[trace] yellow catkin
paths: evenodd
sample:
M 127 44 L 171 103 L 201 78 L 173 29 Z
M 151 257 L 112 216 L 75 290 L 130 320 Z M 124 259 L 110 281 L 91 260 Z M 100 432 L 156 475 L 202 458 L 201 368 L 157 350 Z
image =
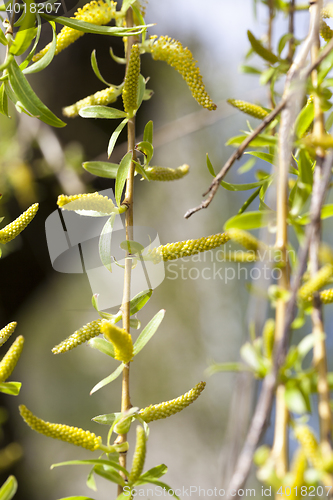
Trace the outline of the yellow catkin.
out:
M 327 42 L 331 40 L 333 36 L 333 31 L 327 24 L 324 20 L 321 20 L 320 23 L 320 36 Z
M 0 330 L 0 347 L 6 342 L 15 330 L 16 326 L 17 326 L 17 322 L 12 322 L 10 323 Z
M 79 345 L 101 334 L 101 326 L 102 320 L 98 319 L 91 322 L 85 325 L 71 335 L 66 339 L 52 349 L 53 354 L 57 354 L 68 351 L 73 349 Z
M 318 443 L 313 433 L 310 428 L 306 425 L 300 425 L 294 428 L 294 434 L 296 438 L 300 443 L 306 457 L 313 466 L 319 470 L 322 466 L 322 459 Z
M 123 363 L 127 363 L 133 359 L 133 345 L 131 335 L 123 329 L 116 326 L 110 322 L 104 321 L 101 326 L 101 331 L 109 341 L 113 344 L 115 352 L 115 359 L 122 361 Z
M 253 262 L 257 260 L 257 257 L 256 252 L 252 251 L 247 251 L 247 252 L 239 250 L 235 251 L 231 251 L 225 252 L 221 251 L 219 255 L 219 259 L 232 262 Z
M 329 18 L 333 17 L 333 3 L 327 3 L 323 9 L 322 8 L 321 14 L 322 18 Z
M 166 418 L 181 411 L 195 401 L 199 396 L 204 389 L 206 384 L 205 382 L 200 382 L 192 389 L 183 395 L 175 399 L 169 401 L 154 405 L 150 405 L 150 406 L 139 411 L 139 415 L 144 421 L 148 423 L 155 420 Z
M 241 229 L 236 228 L 232 228 L 228 230 L 228 234 L 231 239 L 239 244 L 248 250 L 255 252 L 257 252 L 266 248 L 266 245 L 262 242 L 261 242 L 250 233 Z
M 155 262 L 173 260 L 196 254 L 213 249 L 224 244 L 230 240 L 228 233 L 219 233 L 207 237 L 203 237 L 199 239 L 190 240 L 167 244 L 168 245 L 162 245 L 149 251 L 146 256 L 146 260 L 152 260 Z
M 11 374 L 15 367 L 21 354 L 24 344 L 24 340 L 23 336 L 18 336 L 7 352 L 3 358 L 0 363 L 0 383 L 5 382 Z
M 291 467 L 292 481 L 291 492 L 291 496 L 286 496 L 285 499 L 289 498 L 293 500 L 299 498 L 300 487 L 305 484 L 304 475 L 307 468 L 307 461 L 306 456 L 302 448 L 297 450 L 294 456 Z M 298 490 L 298 494 L 296 497 L 296 487 Z
M 259 119 L 263 119 L 270 113 L 260 106 L 245 101 L 233 99 L 228 99 L 227 102 L 236 108 L 245 113 L 255 118 Z
M 37 202 L 24 212 L 15 220 L 0 230 L 0 243 L 4 244 L 11 241 L 19 235 L 27 226 L 33 219 L 38 211 L 39 205 Z
M 150 41 L 150 48 L 153 59 L 164 61 L 179 72 L 187 84 L 193 96 L 200 105 L 210 110 L 216 109 L 216 106 L 211 99 L 206 91 L 202 81 L 202 77 L 191 52 L 188 48 L 184 48 L 181 43 L 167 36 L 162 36 L 159 38 L 152 37 Z
M 63 209 L 73 211 L 78 210 L 95 211 L 107 214 L 111 214 L 115 208 L 113 201 L 106 196 L 103 196 L 96 192 L 95 193 L 83 194 L 67 196 L 68 195 L 59 195 L 57 202 L 58 206 Z
M 133 44 L 131 50 L 130 57 L 126 74 L 122 94 L 123 101 L 124 107 L 125 112 L 132 114 L 137 109 L 138 103 L 138 86 L 140 71 L 140 50 L 138 44 Z
M 97 1 L 93 0 L 82 8 L 79 8 L 72 18 L 73 19 L 82 21 L 97 25 L 106 25 L 115 17 L 116 9 L 116 2 L 111 1 L 110 5 L 106 2 L 99 0 Z M 55 54 L 59 53 L 73 43 L 79 38 L 84 35 L 83 31 L 76 30 L 66 26 L 65 25 L 57 36 L 57 41 Z M 33 61 L 39 61 L 51 47 L 51 43 L 33 57 Z
M 137 426 L 136 431 L 136 444 L 135 451 L 133 457 L 132 466 L 131 471 L 129 475 L 129 482 L 133 484 L 136 480 L 137 481 L 142 473 L 144 465 L 146 454 L 146 438 L 144 429 L 140 426 Z
M 22 417 L 29 426 L 34 430 L 46 436 L 65 441 L 78 446 L 94 451 L 98 449 L 102 443 L 102 438 L 88 431 L 84 431 L 83 429 L 66 425 L 46 422 L 37 417 L 23 405 L 19 405 L 19 409 Z
M 175 169 L 162 167 L 148 167 L 145 171 L 149 180 L 154 181 L 171 181 L 180 179 L 186 175 L 189 171 L 189 165 L 185 164 Z
M 275 323 L 274 319 L 270 318 L 265 323 L 263 330 L 263 352 L 265 356 L 269 359 L 273 358 L 272 357 L 273 349 L 274 345 Z
M 311 278 L 299 289 L 298 294 L 300 298 L 306 301 L 316 292 L 321 288 L 327 284 L 333 274 L 333 264 L 326 264 Z
M 81 100 L 70 106 L 63 108 L 62 112 L 64 116 L 71 118 L 78 117 L 79 111 L 85 107 L 95 105 L 107 105 L 111 103 L 115 102 L 119 94 L 119 91 L 113 87 L 109 87 L 102 90 Z

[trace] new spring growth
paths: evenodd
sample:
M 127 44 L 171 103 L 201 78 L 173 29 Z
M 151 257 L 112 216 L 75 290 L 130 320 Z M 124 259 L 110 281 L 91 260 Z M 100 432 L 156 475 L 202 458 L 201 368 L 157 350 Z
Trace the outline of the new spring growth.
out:
M 147 50 L 151 52 L 153 59 L 164 61 L 179 72 L 187 84 L 190 90 L 192 95 L 201 106 L 210 110 L 216 109 L 216 106 L 207 93 L 202 81 L 202 77 L 191 52 L 188 48 L 184 48 L 180 42 L 167 36 L 161 36 L 160 38 L 152 37 L 151 38 L 148 43 Z
M 259 119 L 263 119 L 270 113 L 260 106 L 245 101 L 232 99 L 228 99 L 227 102 L 236 108 L 245 113 L 255 118 Z
M 270 318 L 265 323 L 263 330 L 263 352 L 265 356 L 269 359 L 272 359 L 272 356 L 274 344 L 275 324 L 275 323 L 274 319 Z
M 131 484 L 138 480 L 142 473 L 144 465 L 146 453 L 146 437 L 144 429 L 140 426 L 137 426 L 136 431 L 136 445 L 134 454 L 133 459 L 131 471 L 128 479 Z
M 6 342 L 15 330 L 16 326 L 17 326 L 17 322 L 12 322 L 10 323 L 0 330 L 0 347 Z
M 103 213 L 108 214 L 115 212 L 115 206 L 112 200 L 105 196 L 100 195 L 98 192 L 93 193 L 74 195 L 66 196 L 68 195 L 59 195 L 57 202 L 58 206 L 63 209 L 73 211 L 78 210 L 95 211 Z
M 322 9 L 321 14 L 322 20 L 321 18 L 320 25 L 320 34 L 323 39 L 327 42 L 331 39 L 333 35 L 333 31 L 327 24 L 323 19 L 325 18 L 329 18 L 333 17 L 333 4 L 329 3 Z
M 181 179 L 183 177 L 189 172 L 189 165 L 185 164 L 175 169 L 162 167 L 149 167 L 145 169 L 148 179 L 152 181 L 169 181 Z
M 15 367 L 21 354 L 24 344 L 24 340 L 23 336 L 18 336 L 3 358 L 0 363 L 0 383 L 5 382 L 11 374 Z
M 128 65 L 125 78 L 124 85 L 122 93 L 123 103 L 125 112 L 129 114 L 129 116 L 133 116 L 138 106 L 138 87 L 140 71 L 140 50 L 138 44 L 131 45 L 132 46 Z
M 333 274 L 333 264 L 326 264 L 311 278 L 300 288 L 298 294 L 301 299 L 307 302 L 311 296 L 321 288 L 327 284 Z
M 322 459 L 318 443 L 313 433 L 310 428 L 306 425 L 300 425 L 294 428 L 294 434 L 296 438 L 300 443 L 306 457 L 314 468 L 320 469 L 322 465 Z
M 0 230 L 0 243 L 4 244 L 9 242 L 19 235 L 27 226 L 33 219 L 38 211 L 39 205 L 40 204 L 36 203 L 31 206 L 24 212 L 15 220 Z
M 97 92 L 95 94 L 88 96 L 72 105 L 64 108 L 62 110 L 64 116 L 71 118 L 77 117 L 79 114 L 79 112 L 82 108 L 93 105 L 107 105 L 116 101 L 118 96 L 121 91 L 115 87 L 107 87 L 107 88 Z
M 205 382 L 200 382 L 192 389 L 183 395 L 175 399 L 165 402 L 147 407 L 144 409 L 140 410 L 139 415 L 146 423 L 156 420 L 166 418 L 181 411 L 195 401 L 199 396 L 204 389 L 206 384 Z
M 235 228 L 229 228 L 228 233 L 230 239 L 236 242 L 248 250 L 255 252 L 265 249 L 266 245 L 262 242 L 261 242 L 251 234 L 241 229 Z
M 73 19 L 82 21 L 101 26 L 109 23 L 116 13 L 116 2 L 105 2 L 101 0 L 97 1 L 93 0 L 82 8 L 79 8 L 72 18 Z M 57 36 L 57 40 L 55 54 L 59 53 L 73 43 L 79 38 L 84 35 L 84 31 L 80 31 L 64 26 Z M 39 61 L 51 47 L 51 43 L 33 57 L 33 61 Z
M 102 444 L 102 438 L 88 431 L 84 431 L 83 429 L 66 425 L 46 422 L 37 417 L 23 405 L 19 405 L 19 409 L 22 417 L 29 426 L 34 430 L 46 436 L 61 440 L 93 451 L 104 448 Z
M 287 498 L 297 499 L 295 493 L 297 490 L 294 489 L 304 485 L 304 474 L 307 468 L 307 461 L 306 456 L 302 448 L 296 451 L 292 462 L 291 469 L 292 484 L 291 488 L 292 496 Z
M 101 334 L 101 326 L 102 320 L 98 319 L 91 322 L 85 325 L 71 335 L 53 348 L 52 353 L 57 354 L 68 351 L 73 349 L 79 345 Z
M 231 237 L 226 233 L 220 233 L 206 237 L 203 237 L 199 239 L 190 240 L 162 245 L 148 252 L 146 258 L 155 262 L 172 260 L 189 256 L 213 249 L 229 241 Z
M 101 330 L 105 337 L 113 344 L 115 352 L 114 358 L 125 363 L 132 361 L 133 357 L 133 345 L 131 335 L 123 329 L 116 326 L 112 323 L 107 321 L 104 321 L 101 326 Z

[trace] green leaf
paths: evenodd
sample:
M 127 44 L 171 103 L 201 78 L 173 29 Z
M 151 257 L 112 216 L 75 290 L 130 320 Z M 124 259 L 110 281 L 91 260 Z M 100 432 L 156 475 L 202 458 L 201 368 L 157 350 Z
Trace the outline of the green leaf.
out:
M 211 175 L 214 177 L 216 176 L 214 169 L 208 155 L 208 152 L 206 155 L 206 161 L 207 167 Z
M 321 212 L 321 219 L 324 219 L 329 218 L 333 216 L 333 204 L 323 205 Z M 296 219 L 296 222 L 299 224 L 304 225 L 309 223 L 311 219 L 310 218 L 310 212 L 306 212 L 308 213 L 304 214 Z
M 89 346 L 105 354 L 114 358 L 115 354 L 114 352 L 114 348 L 111 342 L 108 342 L 107 340 L 100 338 L 96 337 L 89 340 L 88 343 Z
M 138 83 L 137 103 L 137 110 L 141 105 L 145 94 L 146 86 L 146 81 L 144 77 L 140 73 Z
M 24 69 L 23 68 L 23 73 L 26 74 L 36 73 L 46 68 L 52 61 L 54 57 L 56 49 L 57 40 L 55 27 L 55 23 L 51 22 L 50 23 L 52 27 L 52 34 L 53 36 L 51 46 L 47 52 L 45 53 L 43 57 L 30 66 L 29 66 Z
M 25 0 L 25 9 L 23 21 L 21 26 L 18 32 L 16 33 L 15 38 L 9 50 L 10 53 L 17 56 L 21 55 L 27 50 L 37 33 L 37 31 L 34 26 L 36 17 L 35 13 L 31 12 L 31 5 L 35 2 L 32 0 Z
M 107 377 L 102 380 L 97 384 L 96 384 L 90 392 L 90 395 L 96 392 L 116 379 L 122 373 L 124 364 L 120 364 L 116 370 Z
M 244 203 L 241 207 L 238 212 L 238 214 L 242 214 L 258 196 L 262 188 L 260 186 L 255 192 L 251 194 L 251 195 Z
M 134 3 L 135 3 L 136 0 L 123 0 L 121 9 L 122 13 L 126 13 L 130 6 Z
M 17 64 L 15 60 L 13 60 L 8 68 L 9 81 L 13 90 L 18 100 L 19 100 L 29 113 L 38 118 L 49 125 L 56 127 L 62 127 L 66 125 L 63 121 L 56 117 L 40 100 L 34 92 Z
M 137 313 L 139 310 L 143 308 L 145 304 L 146 304 L 152 295 L 153 290 L 149 289 L 141 292 L 134 297 L 130 302 L 130 314 L 131 316 Z
M 221 186 L 230 191 L 244 191 L 260 187 L 270 180 L 266 178 L 266 179 L 261 180 L 253 183 L 243 184 L 233 184 L 222 181 L 220 182 Z
M 262 71 L 260 69 L 247 65 L 241 65 L 239 68 L 240 72 L 250 74 L 256 74 L 260 75 Z
M 118 207 L 120 207 L 121 202 L 121 198 L 126 181 L 131 164 L 132 160 L 133 154 L 130 150 L 122 159 L 119 165 L 119 170 L 118 168 L 115 186 L 115 196 Z
M 125 112 L 117 109 L 106 106 L 98 105 L 88 106 L 79 110 L 80 117 L 89 118 L 112 119 L 117 119 L 126 117 L 128 115 Z
M 257 137 L 252 140 L 248 147 L 268 147 L 275 146 L 277 142 L 277 138 L 274 136 L 272 136 L 264 134 L 259 134 Z M 249 134 L 245 134 L 247 135 L 242 135 L 233 137 L 226 142 L 226 145 L 233 145 L 231 146 L 237 147 L 241 145 L 243 141 L 247 138 Z
M 124 467 L 120 466 L 117 462 L 109 460 L 95 459 L 90 459 L 86 460 L 74 460 L 62 462 L 60 463 L 52 464 L 50 468 L 51 470 L 56 467 L 62 466 L 73 465 L 97 465 L 97 466 L 101 465 L 105 465 L 109 467 L 113 467 L 113 468 L 122 472 L 127 475 L 128 477 L 129 473 Z
M 166 311 L 162 309 L 158 312 L 143 330 L 135 342 L 133 352 L 134 356 L 138 354 L 147 343 L 152 337 L 155 333 L 163 319 Z
M 239 215 L 234 216 L 227 220 L 224 226 L 225 230 L 232 228 L 238 228 L 248 230 L 267 226 L 271 222 L 274 215 L 272 211 L 265 210 L 267 211 L 262 211 L 246 212 Z
M 286 404 L 288 408 L 291 412 L 299 414 L 303 414 L 308 412 L 308 407 L 305 399 L 303 394 L 299 388 L 295 386 L 291 386 L 291 388 L 287 382 L 284 396 Z
M 151 144 L 153 143 L 153 122 L 151 119 L 146 125 L 144 130 L 143 139 L 144 142 L 147 142 Z
M 138 173 L 145 179 L 149 182 L 150 182 L 150 180 L 147 175 L 145 171 L 139 162 L 133 160 L 134 165 L 135 163 L 135 168 Z
M 260 376 L 265 376 L 267 371 L 266 367 L 262 359 L 257 352 L 254 346 L 247 341 L 240 349 L 240 354 L 244 361 Z
M 110 481 L 120 485 L 124 487 L 126 483 L 119 473 L 111 467 L 103 466 L 99 465 L 94 467 L 94 472 L 97 474 Z
M 251 170 L 256 163 L 256 162 L 255 158 L 250 158 L 249 160 L 245 162 L 242 166 L 238 168 L 237 172 L 240 174 L 246 173 L 247 172 Z
M 1 383 L 0 384 L 0 392 L 16 396 L 19 394 L 22 383 L 20 382 L 3 382 Z
M 205 371 L 205 373 L 209 376 L 219 372 L 238 372 L 249 371 L 249 367 L 241 363 L 235 362 L 217 363 L 213 362 Z
M 108 86 L 110 86 L 110 85 L 102 76 L 99 69 L 96 56 L 96 52 L 95 48 L 92 52 L 91 57 L 91 65 L 94 72 L 97 78 L 101 81 Z
M 111 261 L 112 261 L 111 250 L 111 243 L 113 227 L 115 220 L 116 215 L 112 214 L 111 216 L 105 224 L 102 230 L 99 240 L 99 253 L 101 261 L 106 269 L 112 272 Z
M 111 413 L 109 414 L 99 415 L 91 419 L 94 421 L 99 424 L 112 426 L 114 422 L 119 415 L 121 415 L 121 413 Z
M 5 116 L 9 117 L 8 110 L 8 100 L 5 88 L 5 84 L 3 82 L 0 88 L 0 113 L 5 115 Z
M 278 63 L 279 59 L 279 58 L 269 50 L 265 48 L 259 40 L 255 38 L 253 34 L 248 29 L 247 33 L 248 37 L 253 50 L 261 57 L 272 64 Z
M 318 84 L 321 84 L 324 79 L 333 67 L 333 54 L 331 51 L 326 58 L 321 62 L 319 69 L 317 79 L 318 77 Z
M 140 480 L 158 479 L 164 475 L 168 472 L 168 468 L 165 464 L 161 464 L 159 465 L 154 467 L 150 469 L 146 472 L 140 476 Z
M 253 152 L 245 152 L 244 154 L 250 155 L 254 156 L 271 164 L 274 164 L 274 156 L 273 154 L 256 151 L 251 151 Z
M 14 496 L 17 490 L 17 482 L 15 477 L 11 475 L 2 486 L 0 490 L 0 500 L 11 500 Z
M 142 152 L 146 157 L 147 164 L 149 163 L 153 155 L 153 151 L 154 151 L 152 144 L 149 142 L 142 141 L 136 145 L 136 149 Z
M 295 127 L 296 134 L 297 138 L 302 138 L 312 123 L 314 119 L 314 106 L 313 102 L 306 104 L 300 112 L 296 120 Z
M 142 475 L 135 483 L 135 485 L 147 484 L 153 484 L 160 487 L 167 492 L 169 497 L 174 496 L 177 500 L 181 500 L 180 499 L 175 493 L 173 489 L 165 483 L 158 480 L 152 477 L 148 480 L 147 481 L 143 480 L 143 482 L 141 479 Z
M 109 50 L 110 52 L 111 58 L 116 62 L 119 64 L 126 64 L 126 58 L 119 57 L 114 54 L 112 47 L 111 46 Z
M 6 46 L 7 44 L 8 46 L 8 42 L 2 30 L 0 30 L 0 43 L 1 43 Z
M 281 55 L 281 54 L 286 45 L 288 41 L 292 39 L 294 35 L 291 33 L 287 33 L 281 37 L 278 44 L 278 53 L 280 57 Z
M 112 134 L 108 145 L 108 158 L 110 157 L 114 148 L 116 142 L 121 132 L 125 126 L 128 122 L 128 117 L 121 122 Z
M 91 162 L 86 162 L 82 164 L 83 168 L 90 173 L 94 175 L 99 177 L 106 178 L 115 179 L 117 175 L 117 171 L 120 165 L 112 163 L 100 161 L 93 161 Z

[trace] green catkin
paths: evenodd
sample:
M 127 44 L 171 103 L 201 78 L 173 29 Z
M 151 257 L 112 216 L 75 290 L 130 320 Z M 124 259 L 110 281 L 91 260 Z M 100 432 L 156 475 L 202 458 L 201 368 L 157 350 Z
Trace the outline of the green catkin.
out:
M 125 363 L 132 361 L 133 357 L 133 345 L 131 335 L 123 329 L 116 326 L 112 323 L 105 320 L 101 326 L 102 332 L 109 341 L 113 344 L 115 352 L 114 358 Z
M 162 36 L 159 38 L 151 37 L 150 42 L 150 49 L 153 59 L 164 61 L 179 72 L 187 84 L 193 96 L 200 105 L 210 110 L 216 109 L 216 105 L 214 104 L 206 91 L 202 81 L 202 77 L 191 52 L 188 48 L 184 48 L 181 43 L 167 36 Z
M 293 459 L 289 476 L 289 481 L 288 486 L 290 485 L 291 494 L 287 495 L 284 493 L 281 500 L 295 500 L 299 499 L 300 495 L 300 488 L 305 485 L 304 474 L 307 468 L 307 460 L 304 452 L 302 448 L 299 448 L 295 453 Z M 289 489 L 286 488 L 288 492 Z
M 327 24 L 324 20 L 321 20 L 320 23 L 320 36 L 327 42 L 331 40 L 333 36 L 333 31 Z
M 97 450 L 102 444 L 102 438 L 88 431 L 84 431 L 83 429 L 66 425 L 46 422 L 37 417 L 23 405 L 19 405 L 19 409 L 22 417 L 29 426 L 34 430 L 46 436 L 61 440 L 93 451 Z
M 166 418 L 181 411 L 195 401 L 199 396 L 204 389 L 206 384 L 205 382 L 200 382 L 192 389 L 183 395 L 175 399 L 155 405 L 151 405 L 139 411 L 139 416 L 147 423 L 156 420 Z
M 138 87 L 140 71 L 140 50 L 138 44 L 133 44 L 131 50 L 130 57 L 126 74 L 122 94 L 124 110 L 132 116 L 137 109 L 138 105 L 137 98 L 138 100 Z
M 327 3 L 323 9 L 322 8 L 321 14 L 322 18 L 329 18 L 333 17 L 333 3 Z
M 118 96 L 120 92 L 113 87 L 107 87 L 107 88 L 97 92 L 95 94 L 88 96 L 72 105 L 64 108 L 62 110 L 64 116 L 71 118 L 77 117 L 79 115 L 79 111 L 85 107 L 95 105 L 107 105 L 116 101 Z
M 316 292 L 321 288 L 327 284 L 333 274 L 333 264 L 326 264 L 311 278 L 299 289 L 298 294 L 302 300 L 306 301 Z
M 300 443 L 306 457 L 314 468 L 320 469 L 322 466 L 322 459 L 318 443 L 313 433 L 310 428 L 306 425 L 300 425 L 294 428 L 294 434 L 296 438 Z
M 263 330 L 263 352 L 265 356 L 269 359 L 272 359 L 272 356 L 274 344 L 275 324 L 275 323 L 274 319 L 270 318 L 265 323 Z
M 69 351 L 73 349 L 79 345 L 101 334 L 101 325 L 103 320 L 99 319 L 91 322 L 85 325 L 71 335 L 66 339 L 52 349 L 53 354 L 57 354 Z
M 6 381 L 13 371 L 18 361 L 22 351 L 24 343 L 24 336 L 18 336 L 7 352 L 3 358 L 0 363 L 0 384 Z
M 0 330 L 0 347 L 6 342 L 15 330 L 16 326 L 17 326 L 17 322 L 12 322 L 10 323 Z
M 230 239 L 236 242 L 248 250 L 255 252 L 257 252 L 266 248 L 266 245 L 262 242 L 261 242 L 250 233 L 241 229 L 236 228 L 232 228 L 227 231 Z
M 73 19 L 82 21 L 101 26 L 109 23 L 116 13 L 116 2 L 111 1 L 110 4 L 101 0 L 97 1 L 93 0 L 82 8 L 79 8 L 72 18 Z M 57 36 L 57 40 L 55 54 L 56 55 L 73 43 L 79 38 L 84 35 L 83 31 L 76 30 L 66 26 L 65 25 Z M 51 46 L 50 42 L 44 49 L 39 52 L 33 57 L 33 61 L 37 61 L 43 57 L 47 53 Z
M 167 244 L 168 245 L 162 245 L 154 249 L 150 250 L 146 256 L 146 260 L 152 260 L 155 262 L 173 260 L 196 254 L 213 249 L 224 244 L 230 240 L 228 233 L 219 233 L 207 237 L 203 237 L 199 239 L 190 240 Z
M 228 99 L 227 102 L 236 108 L 245 113 L 255 118 L 259 119 L 263 119 L 270 113 L 260 106 L 245 101 L 233 99 Z
M 40 204 L 36 203 L 31 206 L 24 212 L 15 220 L 0 230 L 0 243 L 4 244 L 9 242 L 18 236 L 28 225 L 33 219 L 38 211 L 39 205 Z
M 162 167 L 148 167 L 145 171 L 149 180 L 154 181 L 171 181 L 180 179 L 186 175 L 189 171 L 189 165 L 185 164 L 175 169 Z
M 58 206 L 63 209 L 72 211 L 79 210 L 95 211 L 100 212 L 107 214 L 113 213 L 115 208 L 113 201 L 106 196 L 102 196 L 97 192 L 93 193 L 74 195 L 66 196 L 68 195 L 59 195 L 57 202 Z
M 135 451 L 133 457 L 132 466 L 131 471 L 129 475 L 129 482 L 133 484 L 138 480 L 142 473 L 144 465 L 146 454 L 146 438 L 144 429 L 140 426 L 137 426 L 136 431 L 136 444 Z

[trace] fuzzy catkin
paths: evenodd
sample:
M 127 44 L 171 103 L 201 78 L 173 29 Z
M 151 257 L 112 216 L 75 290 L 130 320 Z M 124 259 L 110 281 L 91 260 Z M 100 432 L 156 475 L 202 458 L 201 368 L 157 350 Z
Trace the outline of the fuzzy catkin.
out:
M 318 443 L 313 433 L 310 428 L 306 425 L 298 425 L 294 430 L 294 434 L 296 438 L 300 443 L 306 457 L 313 466 L 319 470 L 322 466 L 322 459 Z
M 17 322 L 12 322 L 10 323 L 0 330 L 0 347 L 6 342 L 15 330 L 16 326 L 17 326 Z
M 210 110 L 216 109 L 216 106 L 209 96 L 203 84 L 199 68 L 197 66 L 192 54 L 188 48 L 184 48 L 180 42 L 167 36 L 162 36 L 156 40 L 153 36 L 150 41 L 150 48 L 153 59 L 164 61 L 179 72 L 187 84 L 193 96 L 200 105 Z
M 306 301 L 316 292 L 321 288 L 327 284 L 333 274 L 333 264 L 326 264 L 311 278 L 299 289 L 298 294 L 302 300 Z
M 258 105 L 253 104 L 245 101 L 233 99 L 228 99 L 227 102 L 236 108 L 245 113 L 255 118 L 260 119 L 264 119 L 269 113 L 265 109 Z
M 220 259 L 224 259 L 225 261 L 245 263 L 246 262 L 254 262 L 257 260 L 257 256 L 255 252 L 253 251 L 247 251 L 247 252 L 239 250 L 235 251 L 224 252 L 221 250 L 219 257 Z
M 116 326 L 110 322 L 104 321 L 101 326 L 101 330 L 107 339 L 111 342 L 114 347 L 115 354 L 114 358 L 125 363 L 132 361 L 133 357 L 133 345 L 131 335 L 125 330 Z
M 185 164 L 180 166 L 175 169 L 157 166 L 153 167 L 148 167 L 145 171 L 149 180 L 154 181 L 171 181 L 180 179 L 186 175 L 189 171 L 189 165 Z
M 248 250 L 255 252 L 257 252 L 261 249 L 265 249 L 265 244 L 261 242 L 250 233 L 241 229 L 235 228 L 231 228 L 228 230 L 228 234 L 231 239 L 239 244 Z
M 138 87 L 140 71 L 140 50 L 138 44 L 132 45 L 127 71 L 125 78 L 124 85 L 122 93 L 123 103 L 125 112 L 131 114 L 137 109 L 138 103 Z
M 129 482 L 133 484 L 136 480 L 137 481 L 142 473 L 144 465 L 146 454 L 146 438 L 144 429 L 140 426 L 137 426 L 136 431 L 136 444 L 135 451 L 133 457 L 132 466 L 131 471 L 129 475 Z
M 73 19 L 82 21 L 101 26 L 107 24 L 115 17 L 116 9 L 116 2 L 111 1 L 110 5 L 102 0 L 95 1 L 94 0 L 84 6 L 84 7 L 77 10 L 72 18 Z M 64 26 L 57 36 L 57 40 L 55 54 L 56 55 L 73 43 L 79 38 L 84 35 L 84 32 Z M 51 42 L 33 57 L 33 61 L 39 61 L 51 47 Z
M 152 260 L 155 262 L 173 260 L 197 254 L 200 252 L 208 251 L 224 244 L 230 240 L 228 233 L 219 233 L 207 237 L 203 237 L 199 239 L 190 240 L 167 244 L 168 245 L 162 245 L 149 251 L 146 256 L 146 260 Z
M 22 351 L 24 343 L 24 336 L 18 336 L 7 352 L 3 358 L 0 363 L 0 383 L 5 382 L 7 378 L 11 375 L 17 363 Z
M 19 409 L 22 417 L 29 426 L 34 430 L 46 436 L 61 440 L 93 451 L 97 450 L 102 443 L 102 438 L 88 431 L 84 431 L 83 429 L 66 425 L 47 422 L 44 421 L 35 416 L 26 406 L 20 405 Z
M 40 204 L 36 203 L 31 206 L 24 212 L 15 220 L 0 230 L 0 243 L 4 244 L 9 242 L 18 236 L 28 225 L 33 219 L 38 211 L 39 205 Z
M 107 105 L 111 103 L 115 102 L 119 94 L 114 87 L 108 87 L 104 89 L 95 93 L 95 94 L 88 96 L 72 105 L 69 106 L 62 109 L 62 112 L 64 116 L 71 118 L 77 117 L 79 115 L 79 111 L 85 107 L 95 105 Z
M 275 323 L 274 319 L 270 318 L 265 323 L 262 336 L 263 336 L 263 352 L 265 356 L 269 359 L 273 358 L 272 357 L 273 349 L 274 345 Z
M 327 24 L 324 20 L 321 20 L 320 23 L 320 36 L 327 42 L 331 40 L 333 36 L 333 31 Z
M 72 211 L 79 210 L 95 211 L 110 214 L 114 212 L 115 206 L 112 200 L 105 196 L 100 195 L 98 192 L 93 193 L 74 195 L 66 196 L 68 195 L 59 195 L 57 202 L 58 206 L 63 209 Z
M 154 405 L 150 405 L 150 406 L 140 410 L 139 415 L 146 423 L 156 420 L 166 418 L 181 411 L 195 401 L 199 396 L 204 389 L 206 384 L 205 382 L 200 382 L 192 389 L 183 395 L 175 399 L 169 401 Z
M 295 488 L 299 488 L 304 485 L 304 474 L 307 468 L 307 461 L 306 456 L 302 448 L 296 451 L 292 463 L 291 468 L 292 478 L 292 485 L 291 490 L 292 494 L 291 497 L 287 496 L 285 498 L 297 499 L 296 492 Z
M 101 334 L 101 326 L 102 320 L 98 319 L 91 322 L 85 325 L 71 335 L 53 348 L 52 351 L 55 354 L 66 352 L 73 349 L 79 345 Z

